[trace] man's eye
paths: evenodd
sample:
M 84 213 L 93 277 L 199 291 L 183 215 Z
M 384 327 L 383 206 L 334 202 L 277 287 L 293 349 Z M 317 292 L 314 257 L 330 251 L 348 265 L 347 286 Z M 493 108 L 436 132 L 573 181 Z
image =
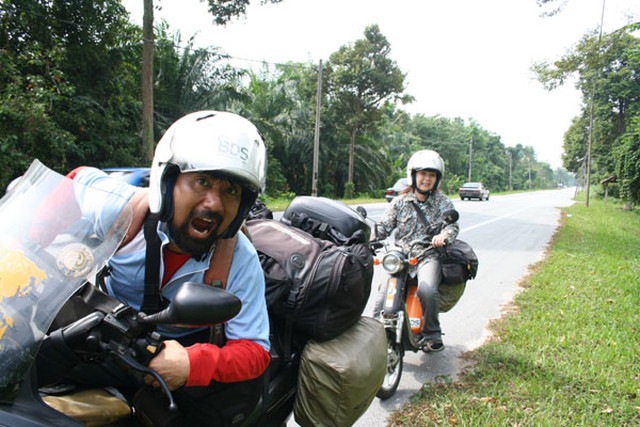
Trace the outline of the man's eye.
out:
M 198 185 L 204 186 L 208 186 L 208 180 L 204 177 L 197 177 L 195 181 Z
M 239 194 L 239 190 L 234 186 L 229 186 L 226 191 L 228 195 L 229 194 L 231 195 L 235 195 Z

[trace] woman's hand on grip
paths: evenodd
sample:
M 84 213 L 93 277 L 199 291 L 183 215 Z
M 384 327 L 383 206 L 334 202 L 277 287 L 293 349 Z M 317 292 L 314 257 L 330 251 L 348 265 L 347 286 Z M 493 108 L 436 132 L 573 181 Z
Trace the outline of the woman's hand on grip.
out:
M 446 245 L 447 241 L 447 235 L 443 234 L 438 234 L 432 238 L 432 242 L 431 243 L 433 247 L 441 247 Z

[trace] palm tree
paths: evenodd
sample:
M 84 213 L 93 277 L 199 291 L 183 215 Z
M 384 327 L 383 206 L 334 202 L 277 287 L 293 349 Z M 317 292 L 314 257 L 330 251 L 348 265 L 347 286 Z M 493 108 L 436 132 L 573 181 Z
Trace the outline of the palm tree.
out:
M 154 116 L 156 127 L 155 134 L 160 135 L 173 122 L 189 112 L 206 109 L 224 109 L 233 99 L 241 99 L 243 95 L 239 90 L 241 77 L 245 74 L 243 70 L 237 69 L 228 64 L 228 56 L 222 53 L 216 48 L 194 48 L 194 37 L 190 38 L 183 47 L 180 32 L 170 33 L 166 22 L 162 22 L 156 30 L 157 38 L 155 58 Z

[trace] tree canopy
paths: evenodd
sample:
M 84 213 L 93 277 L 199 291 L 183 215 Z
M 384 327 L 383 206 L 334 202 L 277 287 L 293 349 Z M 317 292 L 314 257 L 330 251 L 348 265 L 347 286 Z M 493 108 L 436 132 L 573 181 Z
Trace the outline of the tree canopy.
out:
M 365 28 L 364 38 L 356 41 L 353 45 L 342 46 L 338 51 L 332 54 L 327 65 L 327 91 L 330 96 L 330 105 L 336 110 L 332 113 L 341 117 L 342 126 L 349 134 L 348 167 L 347 184 L 353 185 L 356 139 L 360 133 L 379 125 L 381 118 L 381 105 L 386 102 L 393 102 L 399 99 L 407 100 L 407 96 L 403 97 L 405 75 L 391 57 L 391 46 L 376 24 Z
M 15 1 L 4 1 L 0 7 L 0 136 L 0 160 L 6 166 L 0 173 L 0 179 L 3 183 L 21 173 L 34 157 L 44 159 L 55 168 L 64 169 L 77 164 L 93 162 L 97 159 L 117 159 L 130 164 L 135 163 L 136 151 L 131 149 L 139 124 L 139 29 L 128 22 L 128 15 L 119 1 L 88 1 L 84 0 L 50 1 L 19 0 Z
M 588 142 L 592 140 L 591 163 L 595 183 L 616 174 L 622 182 L 623 195 L 629 202 L 638 203 L 636 186 L 640 178 L 637 167 L 632 166 L 634 159 L 638 159 L 637 146 L 637 125 L 640 114 L 640 41 L 630 32 L 638 28 L 635 24 L 599 38 L 595 33 L 585 35 L 571 51 L 552 64 L 542 63 L 533 66 L 539 79 L 547 89 L 552 90 L 565 83 L 571 75 L 576 77 L 576 87 L 582 92 L 583 100 L 582 114 L 575 118 L 565 134 L 563 164 L 570 171 L 578 173 L 585 169 L 588 158 Z
M 22 173 L 33 158 L 39 158 L 62 174 L 79 165 L 110 166 L 143 166 L 148 164 L 140 145 L 142 29 L 132 23 L 119 0 L 13 0 L 0 3 L 0 157 L 5 166 L 0 173 L 0 186 Z M 401 109 L 403 104 L 413 99 L 405 91 L 405 74 L 393 59 L 391 45 L 376 24 L 365 28 L 361 39 L 346 43 L 329 57 L 323 68 L 320 135 L 319 195 L 330 197 L 350 195 L 381 196 L 384 189 L 405 173 L 406 162 L 413 151 L 428 148 L 439 151 L 447 164 L 443 188 L 452 193 L 466 180 L 483 181 L 491 190 L 553 188 L 560 182 L 570 185 L 572 176 L 564 171 L 552 171 L 548 164 L 537 161 L 534 149 L 526 146 L 505 147 L 500 137 L 471 118 L 412 115 Z M 210 109 L 234 111 L 252 120 L 265 138 L 268 149 L 267 197 L 283 194 L 311 194 L 318 65 L 309 63 L 265 64 L 260 71 L 233 67 L 218 47 L 196 48 L 193 38 L 185 40 L 165 22 L 156 23 L 153 73 L 155 138 L 156 142 L 172 122 L 191 110 Z M 207 0 L 214 21 L 222 24 L 244 12 L 249 0 Z M 637 131 L 625 140 L 629 160 L 637 143 Z M 632 160 L 620 166 L 625 171 L 634 169 Z M 615 90 L 625 92 L 622 74 Z M 582 137 L 579 127 L 569 132 L 576 138 Z
M 230 21 L 232 18 L 237 17 L 246 13 L 246 8 L 250 5 L 250 0 L 207 0 L 209 11 L 212 15 L 215 22 L 219 25 L 223 25 Z M 278 3 L 283 0 L 261 0 L 260 4 L 273 3 Z M 202 2 L 205 0 L 199 0 Z

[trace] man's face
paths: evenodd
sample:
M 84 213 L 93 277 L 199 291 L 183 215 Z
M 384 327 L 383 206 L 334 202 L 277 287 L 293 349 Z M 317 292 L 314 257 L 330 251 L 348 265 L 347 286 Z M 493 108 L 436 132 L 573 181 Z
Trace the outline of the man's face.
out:
M 432 190 L 437 180 L 437 174 L 433 171 L 422 170 L 416 172 L 416 186 L 419 190 L 423 191 L 427 191 Z
M 169 249 L 175 252 L 186 253 L 199 256 L 207 252 L 216 240 L 226 231 L 238 212 L 241 200 L 241 186 L 226 179 L 202 172 L 179 173 L 173 190 L 174 206 L 174 214 L 169 226 L 169 232 L 171 239 Z

